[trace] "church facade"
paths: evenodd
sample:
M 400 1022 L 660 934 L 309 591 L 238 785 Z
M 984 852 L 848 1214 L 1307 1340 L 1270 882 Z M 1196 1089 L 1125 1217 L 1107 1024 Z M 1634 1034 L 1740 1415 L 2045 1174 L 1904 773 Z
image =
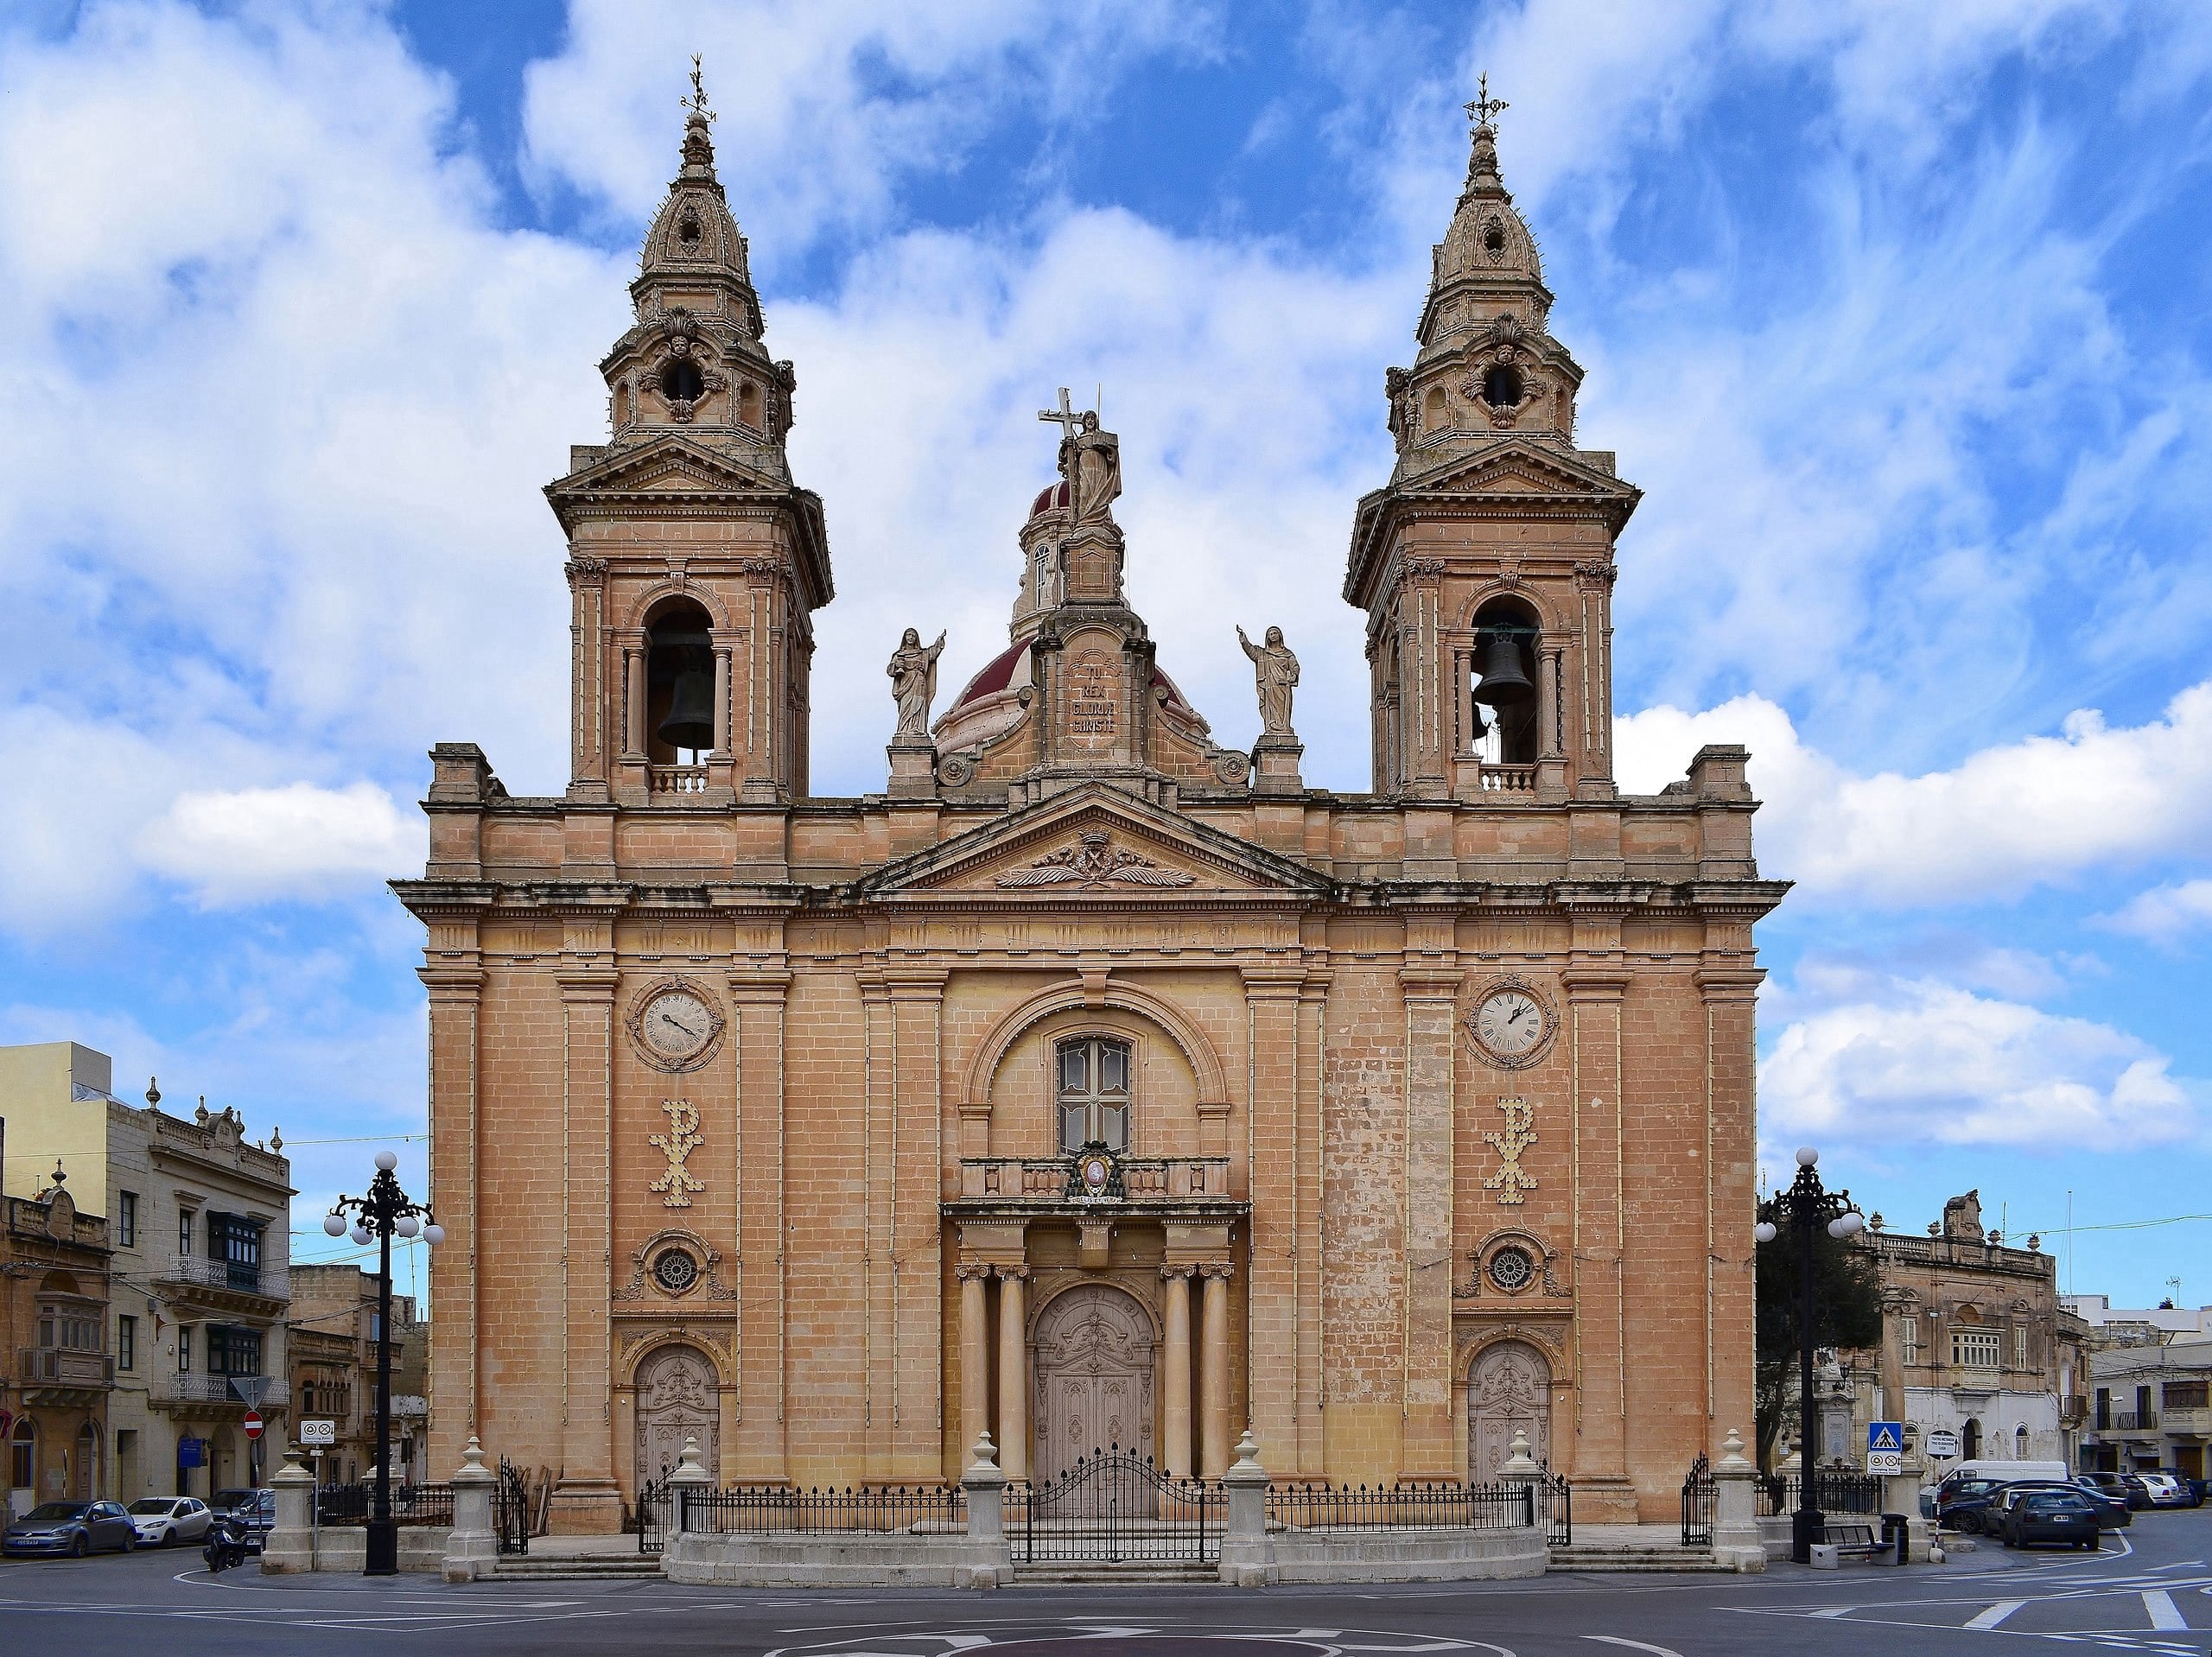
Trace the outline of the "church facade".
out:
M 1219 1475 L 1248 1424 L 1277 1480 L 1485 1479 L 1523 1430 L 1591 1521 L 1671 1515 L 1686 1466 L 1751 1412 L 1754 925 L 1784 891 L 1757 874 L 1744 750 L 1711 746 L 1657 797 L 1624 797 L 1611 776 L 1613 543 L 1639 495 L 1573 435 L 1580 369 L 1551 334 L 1537 250 L 1500 179 L 1488 106 L 1479 106 L 1467 182 L 1436 257 L 1412 367 L 1386 376 L 1395 468 L 1355 510 L 1344 597 L 1367 619 L 1374 758 L 1370 793 L 1309 790 L 1294 726 L 1297 660 L 1277 631 L 1246 638 L 1266 732 L 1249 753 L 1223 748 L 1157 661 L 1112 505 L 1122 487 L 1116 439 L 1060 399 L 1058 470 L 1018 530 L 1022 575 L 1007 648 L 931 721 L 938 649 L 909 631 L 887 666 L 899 718 L 881 793 L 833 799 L 809 792 L 810 616 L 834 596 L 823 509 L 785 462 L 797 375 L 771 355 L 701 106 L 632 286 L 637 321 L 603 360 L 613 429 L 551 486 L 573 606 L 572 782 L 559 797 L 511 797 L 473 744 L 434 749 L 428 869 L 394 888 L 427 929 L 433 1197 L 449 1238 L 432 1263 L 433 1464 L 453 1465 L 466 1439 L 554 1476 L 556 1528 L 607 1531 L 693 1436 L 718 1482 L 876 1484 L 953 1477 L 988 1428 L 1010 1474 L 1047 1478 L 1097 1445 L 1136 1447 L 1176 1474 Z

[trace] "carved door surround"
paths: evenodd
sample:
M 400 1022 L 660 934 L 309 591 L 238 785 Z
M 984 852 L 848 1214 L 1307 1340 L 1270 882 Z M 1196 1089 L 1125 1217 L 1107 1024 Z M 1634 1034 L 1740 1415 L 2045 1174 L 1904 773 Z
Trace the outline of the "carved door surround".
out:
M 1548 1461 L 1551 1371 L 1548 1361 L 1535 1347 L 1521 1340 L 1504 1340 L 1484 1349 L 1471 1368 L 1467 1394 L 1470 1482 L 1495 1482 L 1498 1467 L 1510 1457 L 1512 1437 L 1516 1429 L 1527 1434 L 1533 1458 Z
M 1062 1292 L 1049 1303 L 1036 1321 L 1032 1337 L 1036 1455 L 1033 1478 L 1047 1481 L 1071 1470 L 1079 1457 L 1112 1444 L 1148 1457 L 1154 1453 L 1154 1332 L 1150 1316 L 1128 1292 L 1105 1283 L 1087 1282 Z
M 677 1465 L 687 1438 L 697 1438 L 702 1465 L 719 1485 L 719 1392 L 717 1370 L 712 1360 L 697 1348 L 673 1344 L 656 1350 L 639 1365 L 636 1381 L 635 1476 L 638 1485 L 660 1478 Z

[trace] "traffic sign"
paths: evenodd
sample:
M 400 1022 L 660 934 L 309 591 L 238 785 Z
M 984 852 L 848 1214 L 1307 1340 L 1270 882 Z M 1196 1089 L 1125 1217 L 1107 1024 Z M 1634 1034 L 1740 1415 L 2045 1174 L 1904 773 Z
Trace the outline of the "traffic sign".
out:
M 1867 1424 L 1866 1472 L 1870 1475 L 1896 1475 L 1903 1473 L 1903 1434 L 1901 1423 L 1878 1421 Z
M 332 1419 L 306 1419 L 300 1422 L 300 1444 L 306 1447 L 328 1447 L 335 1444 L 335 1421 Z
M 264 1420 L 257 1410 L 249 1410 L 244 1416 L 242 1425 L 244 1432 L 249 1440 L 257 1439 L 264 1432 Z
M 1929 1457 L 1938 1459 L 1949 1459 L 1959 1456 L 1960 1445 L 1957 1433 L 1950 1429 L 1930 1429 L 1926 1435 L 1923 1443 L 1923 1450 Z

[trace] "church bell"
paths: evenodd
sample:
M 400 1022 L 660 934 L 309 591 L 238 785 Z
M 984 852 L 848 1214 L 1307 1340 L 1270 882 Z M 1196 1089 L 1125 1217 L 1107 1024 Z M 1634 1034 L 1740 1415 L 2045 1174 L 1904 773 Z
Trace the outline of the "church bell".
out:
M 653 643 L 674 659 L 670 708 L 655 731 L 659 740 L 673 748 L 706 751 L 715 746 L 712 650 L 707 635 L 658 636 Z
M 1514 634 L 1500 631 L 1487 634 L 1482 676 L 1474 691 L 1474 701 L 1497 708 L 1525 703 L 1535 696 L 1535 687 L 1522 668 L 1520 641 Z

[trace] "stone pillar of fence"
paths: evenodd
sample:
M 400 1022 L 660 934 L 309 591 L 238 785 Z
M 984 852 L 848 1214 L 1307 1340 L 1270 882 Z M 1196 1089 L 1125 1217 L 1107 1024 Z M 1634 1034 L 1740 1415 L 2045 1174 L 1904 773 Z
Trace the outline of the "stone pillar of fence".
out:
M 1248 1425 L 1236 1448 L 1236 1458 L 1222 1476 L 1227 1496 L 1227 1514 L 1221 1550 L 1219 1571 L 1221 1581 L 1235 1587 L 1265 1586 L 1274 1576 L 1273 1552 L 1267 1530 L 1267 1506 L 1270 1477 L 1258 1461 L 1256 1443 Z
M 1757 1517 L 1757 1469 L 1743 1454 L 1745 1445 L 1737 1429 L 1730 1428 L 1724 1441 L 1721 1456 L 1712 1470 L 1717 1496 L 1713 1547 L 1717 1562 L 1745 1572 L 1761 1572 L 1765 1567 L 1765 1550 Z
M 1931 1559 L 1931 1537 L 1928 1521 L 1922 1514 L 1919 1504 L 1922 1476 L 1917 1471 L 1882 1477 L 1883 1512 L 1904 1514 L 1907 1522 L 1906 1563 L 1929 1563 Z
M 493 1516 L 493 1500 L 498 1476 L 483 1465 L 484 1455 L 477 1438 L 472 1435 L 463 1453 L 463 1464 L 451 1479 L 454 1499 L 454 1523 L 448 1538 L 442 1569 L 444 1580 L 454 1583 L 472 1581 L 489 1577 L 495 1569 L 498 1550 Z
M 273 1525 L 265 1540 L 260 1564 L 264 1573 L 275 1574 L 311 1571 L 314 1568 L 313 1506 L 316 1487 L 315 1475 L 302 1464 L 299 1451 L 296 1447 L 287 1450 L 284 1464 L 270 1479 L 276 1495 Z
M 988 1430 L 980 1433 L 972 1451 L 973 1458 L 959 1481 L 965 1497 L 967 1540 L 962 1571 L 964 1585 L 976 1589 L 995 1589 L 1012 1581 L 1011 1546 L 1005 1528 L 1004 1493 L 1008 1476 L 997 1465 L 997 1451 Z
M 667 1534 L 671 1541 L 688 1530 L 688 1500 L 692 1492 L 712 1489 L 713 1480 L 703 1466 L 696 1438 L 687 1435 L 676 1468 L 666 1476 L 671 1505 Z

